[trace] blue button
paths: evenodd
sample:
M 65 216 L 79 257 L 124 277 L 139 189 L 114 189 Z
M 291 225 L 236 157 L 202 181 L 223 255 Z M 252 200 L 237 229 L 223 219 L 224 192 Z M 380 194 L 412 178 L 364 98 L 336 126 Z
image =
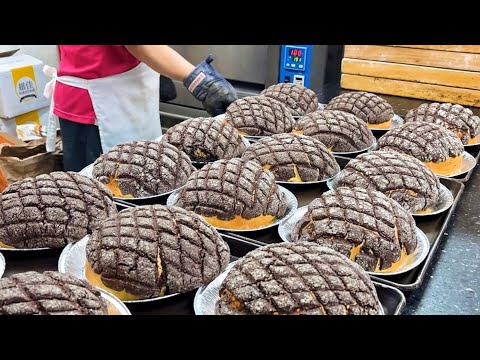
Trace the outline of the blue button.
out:
M 295 64 L 292 64 L 291 67 L 294 68 L 295 68 Z
M 288 64 L 287 62 L 286 66 L 290 66 L 289 62 Z
M 299 68 L 303 68 L 303 65 L 299 65 Z

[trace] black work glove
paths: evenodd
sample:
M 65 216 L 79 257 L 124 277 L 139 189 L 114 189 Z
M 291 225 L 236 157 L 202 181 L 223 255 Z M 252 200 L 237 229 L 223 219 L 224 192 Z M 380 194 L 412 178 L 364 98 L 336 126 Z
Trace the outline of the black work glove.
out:
M 219 74 L 210 64 L 213 60 L 212 55 L 209 55 L 206 60 L 200 63 L 188 76 L 183 83 L 186 88 L 190 91 L 197 100 L 201 101 L 206 111 L 212 116 L 214 116 L 225 113 L 226 108 L 234 101 L 238 98 L 235 90 L 232 85 Z
M 166 76 L 160 75 L 160 100 L 163 101 L 170 101 L 176 98 L 177 95 L 175 86 L 172 80 Z

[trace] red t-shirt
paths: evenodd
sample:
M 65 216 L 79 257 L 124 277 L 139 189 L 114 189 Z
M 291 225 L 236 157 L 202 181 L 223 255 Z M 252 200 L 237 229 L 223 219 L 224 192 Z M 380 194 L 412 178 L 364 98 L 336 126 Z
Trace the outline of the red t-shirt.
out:
M 140 63 L 123 45 L 58 45 L 59 50 L 60 62 L 58 72 L 58 76 L 66 75 L 73 76 L 85 79 L 92 79 L 104 77 L 125 72 L 132 69 Z M 62 118 L 76 122 L 87 124 L 94 124 L 95 120 L 95 114 L 89 94 L 87 90 L 74 87 L 56 82 L 54 97 L 54 114 Z

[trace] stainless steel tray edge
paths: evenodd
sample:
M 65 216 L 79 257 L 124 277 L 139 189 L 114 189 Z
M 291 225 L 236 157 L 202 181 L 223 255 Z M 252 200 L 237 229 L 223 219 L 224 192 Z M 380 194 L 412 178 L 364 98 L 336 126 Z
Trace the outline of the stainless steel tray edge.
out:
M 404 294 L 399 290 L 395 287 L 388 284 L 381 283 L 372 278 L 372 281 L 377 288 L 379 287 L 385 290 L 393 293 L 397 299 L 397 303 L 392 315 L 400 315 L 406 305 L 406 299 Z M 221 232 L 222 237 L 231 247 L 231 242 L 235 242 L 246 246 L 255 248 L 267 245 L 266 244 L 243 236 L 236 233 L 225 233 Z
M 460 199 L 465 188 L 465 184 L 457 179 L 448 179 L 448 181 L 453 181 L 459 183 L 460 189 L 454 202 L 448 211 L 447 216 L 440 229 L 439 233 L 431 245 L 429 253 L 426 258 L 422 266 L 422 269 L 417 277 L 417 280 L 413 283 L 405 285 L 393 282 L 384 278 L 377 277 L 375 276 L 371 276 L 375 281 L 389 285 L 403 291 L 412 291 L 419 288 L 422 284 L 427 271 L 439 245 L 443 239 L 444 232 L 449 224 L 452 216 Z
M 461 182 L 467 182 L 470 178 L 473 173 L 478 166 L 478 164 L 480 160 L 480 145 L 477 145 L 473 147 L 468 149 L 465 149 L 465 151 L 469 152 L 476 160 L 477 165 L 470 170 L 463 178 L 459 177 L 460 178 L 452 178 Z M 476 150 L 477 154 L 475 156 L 475 152 Z

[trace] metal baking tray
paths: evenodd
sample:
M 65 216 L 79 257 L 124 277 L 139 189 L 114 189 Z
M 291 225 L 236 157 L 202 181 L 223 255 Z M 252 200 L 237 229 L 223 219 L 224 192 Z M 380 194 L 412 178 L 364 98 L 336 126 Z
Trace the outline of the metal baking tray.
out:
M 196 290 L 173 297 L 157 303 L 154 302 L 142 304 L 128 304 L 128 307 L 132 314 L 143 315 L 154 314 L 158 315 L 165 314 L 193 315 L 193 300 Z M 391 286 L 374 281 L 378 296 L 383 306 L 386 315 L 397 315 L 401 313 L 406 303 L 405 297 L 401 291 Z M 247 253 L 265 244 L 263 244 L 250 239 L 243 240 L 227 234 L 221 234 L 223 239 L 228 243 L 231 253 L 231 261 L 234 261 L 243 256 Z
M 58 259 L 62 249 L 46 250 L 40 253 L 6 253 L 7 263 L 7 268 L 4 276 L 9 276 L 19 272 L 29 271 L 33 270 L 41 272 L 49 270 L 56 271 L 58 266 Z M 194 315 L 193 302 L 196 290 L 191 291 L 159 302 L 153 302 L 137 304 L 133 303 L 127 305 L 132 314 L 145 315 Z M 404 295 L 398 290 L 391 286 L 379 283 L 374 281 L 379 298 L 384 308 L 385 314 L 390 315 L 398 315 L 405 306 L 406 301 Z M 227 234 L 221 234 L 223 239 L 228 243 L 231 253 L 231 261 L 237 260 L 240 257 L 264 244 L 250 239 L 243 240 Z M 118 210 L 137 206 L 121 201 L 116 201 Z
M 465 147 L 464 150 L 472 155 L 476 160 L 477 165 L 465 174 L 451 178 L 462 182 L 467 182 L 470 178 L 472 174 L 479 165 L 478 165 L 480 158 L 480 145 L 477 145 L 473 146 Z
M 415 217 L 416 224 L 427 236 L 430 243 L 430 251 L 425 260 L 417 267 L 408 272 L 398 275 L 386 277 L 371 276 L 376 281 L 393 286 L 403 291 L 410 291 L 420 287 L 424 279 L 427 270 L 441 240 L 444 232 L 457 205 L 464 188 L 464 184 L 458 180 L 441 178 L 440 182 L 444 185 L 452 192 L 454 199 L 453 205 L 445 212 L 435 215 L 423 217 Z M 244 240 L 255 241 L 264 244 L 274 243 L 282 241 L 278 233 L 278 227 L 265 230 L 253 232 L 245 232 L 240 235 L 228 232 L 228 235 Z M 293 187 L 289 189 L 296 195 L 299 207 L 305 206 L 328 189 L 324 183 L 319 185 L 308 187 Z M 343 169 L 350 159 L 345 157 L 336 156 L 337 161 L 342 169 Z
M 379 299 L 382 304 L 385 315 L 399 315 L 404 307 L 406 303 L 405 297 L 401 291 L 391 286 L 373 281 L 376 288 Z M 222 234 L 223 238 L 229 245 L 233 261 L 253 250 L 264 245 L 265 244 L 249 239 L 241 239 L 234 235 Z

